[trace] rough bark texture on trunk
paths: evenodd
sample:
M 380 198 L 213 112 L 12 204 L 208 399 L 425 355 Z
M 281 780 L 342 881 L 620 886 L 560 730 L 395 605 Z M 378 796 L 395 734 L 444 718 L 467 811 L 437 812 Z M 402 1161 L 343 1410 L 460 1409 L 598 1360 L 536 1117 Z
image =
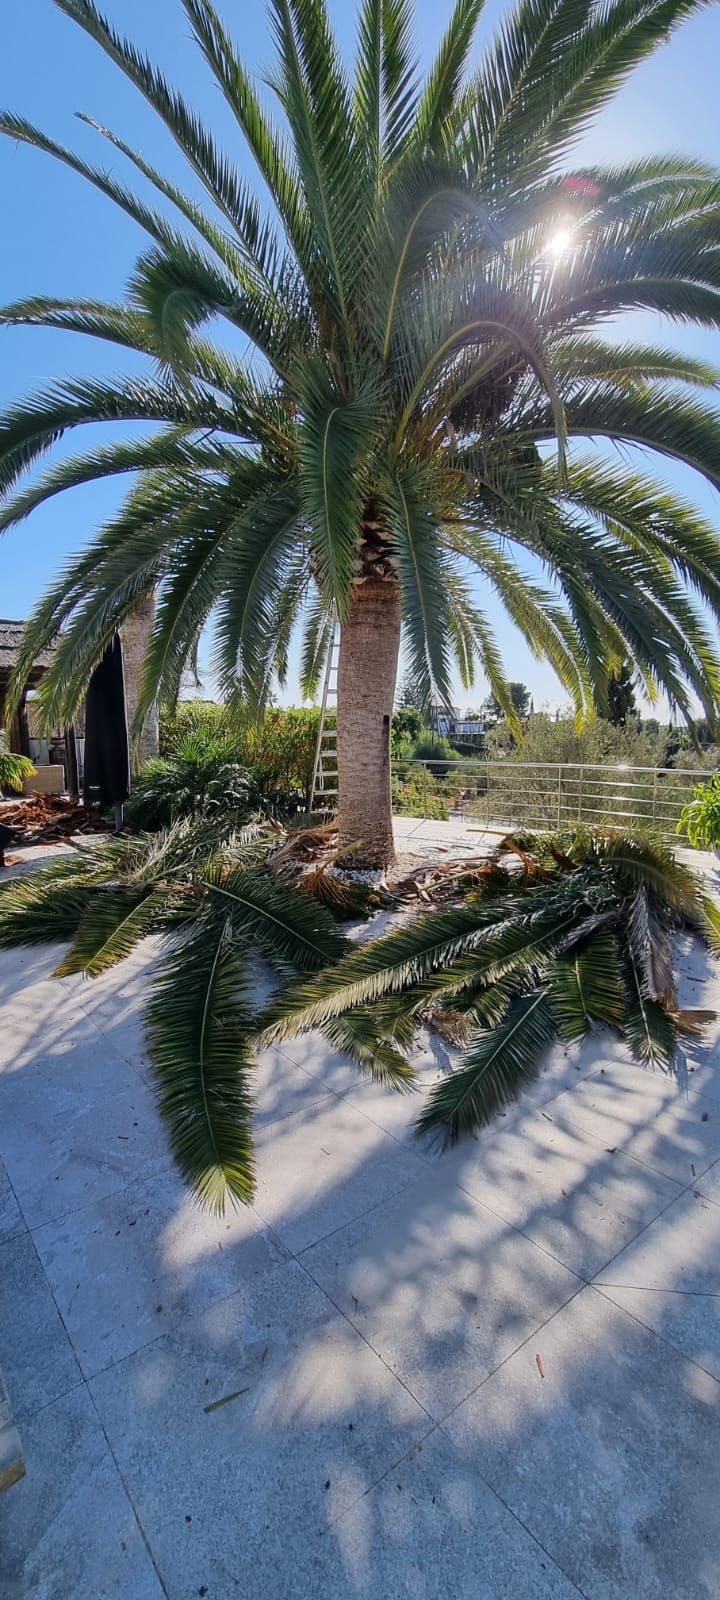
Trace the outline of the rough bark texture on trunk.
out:
M 384 579 L 370 578 L 354 587 L 350 611 L 342 626 L 339 657 L 337 737 L 339 800 L 338 822 L 341 847 L 356 846 L 358 864 L 385 868 L 394 858 L 390 773 L 390 735 L 400 642 L 400 597 L 397 583 Z
M 122 625 L 121 634 L 128 728 L 131 744 L 131 764 L 134 770 L 145 761 L 159 755 L 159 726 L 157 710 L 154 706 L 145 720 L 139 739 L 135 740 L 133 734 L 134 717 L 139 698 L 144 662 L 148 650 L 155 620 L 156 602 L 154 594 L 148 596 Z

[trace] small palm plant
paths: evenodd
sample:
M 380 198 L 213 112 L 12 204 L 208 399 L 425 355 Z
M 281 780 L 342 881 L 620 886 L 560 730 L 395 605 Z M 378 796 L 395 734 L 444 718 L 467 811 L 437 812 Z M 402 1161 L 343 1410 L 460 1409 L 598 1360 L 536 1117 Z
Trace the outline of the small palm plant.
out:
M 648 1066 L 668 1068 L 673 1059 L 679 1032 L 696 1032 L 713 1013 L 681 1009 L 674 988 L 671 937 L 679 925 L 691 925 L 716 949 L 720 949 L 720 913 L 700 892 L 693 875 L 662 846 L 636 837 L 582 833 L 561 849 L 553 839 L 509 840 L 482 872 L 485 881 L 459 904 L 421 917 L 371 945 L 353 951 L 336 966 L 291 984 L 269 1009 L 262 1023 L 268 1042 L 344 1017 L 346 1024 L 362 1018 L 390 1042 L 408 1039 L 423 1022 L 437 1023 L 466 1046 L 459 1067 L 436 1085 L 418 1119 L 418 1132 L 442 1129 L 453 1139 L 480 1126 L 515 1093 L 555 1036 L 576 1041 L 600 1023 L 619 1031 L 634 1058 Z
M 281 978 L 314 973 L 340 959 L 350 947 L 335 918 L 359 911 L 366 896 L 357 884 L 346 890 L 338 879 L 331 898 L 320 871 L 296 883 L 287 880 L 287 843 L 278 844 L 278 832 L 252 823 L 239 828 L 235 818 L 195 815 L 156 835 L 124 835 L 54 862 L 25 878 L 0 886 L 0 950 L 24 943 L 72 940 L 55 974 L 98 977 L 124 958 L 150 933 L 165 934 L 169 947 L 157 966 L 145 1018 L 161 1111 L 169 1126 L 173 1150 L 181 1171 L 200 1201 L 220 1211 L 228 1200 L 250 1201 L 253 1192 L 252 1119 L 253 1050 L 258 1028 L 252 1005 L 259 957 Z M 365 1069 L 391 1084 L 412 1076 L 412 1069 L 393 1045 L 350 1023 L 331 1023 L 328 1032 Z
M 184 816 L 219 813 L 245 813 L 260 800 L 250 775 L 237 759 L 237 752 L 229 739 L 218 735 L 209 738 L 191 737 L 183 740 L 169 756 L 153 758 L 145 763 L 134 781 L 132 791 L 125 809 L 126 818 L 132 827 L 155 831 Z
M 31 760 L 24 756 L 10 750 L 5 732 L 0 729 L 0 798 L 5 791 L 22 792 L 25 779 L 34 776 L 36 770 Z

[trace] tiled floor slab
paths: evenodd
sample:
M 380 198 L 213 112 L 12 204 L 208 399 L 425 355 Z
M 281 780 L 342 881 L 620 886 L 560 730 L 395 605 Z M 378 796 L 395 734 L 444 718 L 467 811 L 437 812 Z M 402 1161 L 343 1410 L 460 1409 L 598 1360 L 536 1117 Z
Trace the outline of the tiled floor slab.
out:
M 613 1065 L 560 1096 L 544 1109 L 559 1127 L 566 1123 L 585 1129 L 606 1148 L 626 1154 L 685 1187 L 720 1156 L 720 1106 L 691 1089 L 684 1093 L 665 1072 L 645 1070 L 630 1061 Z
M 68 1098 L 55 1081 L 47 1097 L 28 1105 L 6 1122 L 1 1138 L 5 1161 L 27 1224 L 32 1228 L 122 1189 L 136 1179 L 155 1174 L 169 1166 L 172 1159 L 166 1129 L 160 1121 L 153 1094 L 137 1077 L 133 1088 L 123 1093 L 100 1097 L 89 1082 L 76 1084 L 77 1092 Z
M 720 1521 L 717 1514 L 717 1468 L 720 1421 L 720 1385 L 588 1286 L 453 1414 L 443 1426 L 469 1468 L 474 1466 L 589 1600 L 713 1600 L 720 1591 Z
M 505 1600 L 580 1600 L 579 1593 L 474 1471 L 470 1471 L 440 1431 L 435 1433 L 395 1466 L 371 1493 L 356 1503 L 333 1527 L 324 1544 L 332 1544 L 334 1559 L 327 1562 L 325 1576 L 329 1586 L 322 1589 L 323 1600 L 388 1600 L 396 1596 L 415 1600 Z
M 145 1181 L 38 1229 L 33 1238 L 85 1374 L 93 1374 L 152 1340 L 183 1317 L 235 1291 L 240 1284 L 266 1272 L 285 1259 L 286 1253 L 251 1209 L 244 1207 L 220 1219 L 201 1211 L 188 1196 L 177 1173 L 171 1170 L 155 1179 Z
M 256 1140 L 257 1170 L 256 1209 L 294 1254 L 413 1182 L 423 1171 L 422 1162 L 344 1100 L 331 1094 L 300 1112 L 261 1130 Z
M 444 1416 L 581 1286 L 575 1275 L 438 1172 L 430 1172 L 401 1195 L 376 1207 L 368 1216 L 340 1229 L 301 1255 L 305 1267 L 435 1419 Z
M 25 1478 L 0 1497 L 0 1567 L 3 1600 L 163 1600 L 163 1591 L 87 1391 L 82 1385 L 22 1425 L 22 1440 L 27 1469 Z
M 15 1237 L 24 1231 L 26 1226 L 6 1170 L 2 1162 L 0 1162 L 0 1244 Z
M 26 1233 L 0 1246 L 0 1351 L 4 1378 L 16 1422 L 50 1403 L 80 1382 L 81 1375 L 71 1344 L 39 1261 L 31 1236 Z
M 665 1211 L 600 1274 L 596 1282 L 609 1299 L 632 1314 L 720 1380 L 720 1215 L 717 1207 L 696 1192 L 688 1191 Z
M 677 1184 L 615 1150 L 612 1154 L 578 1126 L 560 1127 L 537 1110 L 533 1115 L 510 1121 L 507 1128 L 494 1125 L 474 1141 L 466 1139 L 452 1156 L 457 1182 L 580 1275 L 590 1279 L 682 1191 Z
M 245 1283 L 237 1293 L 96 1378 L 90 1386 L 124 1478 L 171 1595 L 275 1595 L 275 1573 L 301 1573 L 308 1548 L 429 1430 L 429 1418 L 297 1264 L 291 1261 L 255 1284 Z

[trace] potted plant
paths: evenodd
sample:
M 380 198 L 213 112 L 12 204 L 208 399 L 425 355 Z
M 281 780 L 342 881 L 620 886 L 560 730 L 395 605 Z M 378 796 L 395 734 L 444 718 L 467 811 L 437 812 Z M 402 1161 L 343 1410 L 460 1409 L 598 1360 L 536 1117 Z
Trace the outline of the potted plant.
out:
M 696 848 L 712 849 L 720 860 L 720 774 L 713 773 L 708 780 L 698 785 L 695 789 L 693 798 L 682 810 L 677 827 L 677 832 L 686 834 L 690 844 Z

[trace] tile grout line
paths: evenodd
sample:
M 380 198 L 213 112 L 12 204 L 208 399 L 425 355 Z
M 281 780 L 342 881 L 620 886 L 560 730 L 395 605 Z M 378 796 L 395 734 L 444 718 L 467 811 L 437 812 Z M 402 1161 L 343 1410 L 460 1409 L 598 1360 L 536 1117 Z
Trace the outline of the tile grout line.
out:
M 523 1530 L 564 1577 L 581 1600 L 589 1600 L 588 1596 L 571 1577 L 555 1556 L 543 1545 L 538 1537 L 525 1523 L 519 1515 L 508 1503 L 490 1481 L 477 1467 L 472 1467 L 479 1478 L 497 1499 L 511 1517 Z M 445 1431 L 444 1426 L 441 1422 L 437 1428 L 458 1459 L 462 1460 L 461 1452 L 456 1444 Z
M 156 1177 L 162 1177 L 175 1166 L 174 1158 L 170 1152 L 166 1163 L 156 1164 L 147 1173 L 133 1177 L 129 1182 L 100 1196 L 85 1201 L 78 1205 L 34 1225 L 27 1223 L 27 1231 L 33 1235 L 68 1219 L 79 1215 L 83 1212 L 129 1192 L 136 1185 L 154 1181 Z M 18 1199 L 18 1204 L 22 1207 L 22 1202 Z
M 85 1380 L 84 1385 L 101 1431 L 120 1483 L 125 1494 L 150 1562 L 165 1600 L 170 1600 L 169 1592 L 165 1584 L 148 1536 L 112 1446 L 90 1387 L 89 1382 Z
M 587 1284 L 593 1282 L 593 1278 L 587 1278 L 581 1273 L 572 1268 L 545 1245 L 541 1244 L 524 1231 L 522 1227 L 512 1222 L 494 1209 L 486 1200 L 482 1200 L 463 1184 L 460 1179 L 454 1179 L 454 1187 L 467 1195 L 474 1203 L 479 1205 L 516 1233 L 520 1234 L 531 1244 L 542 1251 L 550 1258 Z M 671 1196 L 664 1207 L 638 1229 L 638 1233 L 634 1235 L 621 1246 L 598 1271 L 604 1271 L 609 1264 L 631 1243 L 667 1209 L 686 1193 L 690 1186 L 684 1186 L 675 1179 L 668 1178 L 666 1174 L 631 1156 L 624 1150 L 619 1152 L 624 1159 L 633 1161 L 635 1165 L 639 1166 L 668 1182 L 676 1185 L 677 1193 Z M 422 1164 L 425 1174 L 433 1170 L 434 1163 L 430 1158 L 419 1152 L 415 1152 L 402 1140 L 378 1123 L 366 1112 L 350 1101 L 351 1106 L 389 1138 L 393 1140 L 395 1144 L 407 1154 L 415 1156 Z M 588 1140 L 591 1145 L 596 1145 L 601 1149 L 601 1141 L 579 1125 L 576 1130 L 571 1130 L 575 1135 Z M 309 1250 L 319 1243 L 323 1242 L 350 1224 L 345 1221 L 327 1234 L 322 1236 L 303 1248 L 303 1250 Z M 524 1114 L 530 1119 L 537 1120 L 538 1115 L 542 1115 L 542 1107 L 538 1106 Z M 364 1217 L 387 1201 L 382 1200 L 360 1215 Z M 568 1090 L 559 1091 L 561 1093 L 573 1093 L 576 1086 L 574 1085 Z M 352 1222 L 359 1221 L 360 1217 L 349 1220 Z M 385 1200 L 395 1198 L 395 1196 L 389 1196 Z M 337 1095 L 337 1098 L 345 1098 L 345 1096 Z M 507 1131 L 512 1131 L 511 1124 Z M 589 1081 L 584 1078 L 581 1082 Z M 715 1165 L 712 1161 L 709 1166 Z M 709 1167 L 702 1170 L 708 1171 Z M 420 1181 L 420 1173 L 417 1180 Z M 400 1189 L 396 1193 L 401 1193 Z M 551 1102 L 542 1102 L 546 1104 Z
M 361 1340 L 394 1382 L 398 1383 L 413 1402 L 423 1412 L 429 1423 L 428 1430 L 386 1468 L 335 1518 L 328 1524 L 325 1533 L 342 1521 L 345 1516 L 381 1483 L 388 1474 L 394 1470 L 420 1445 L 424 1444 L 438 1428 L 438 1424 L 432 1417 L 425 1406 L 413 1393 L 405 1382 L 388 1364 L 382 1355 L 360 1329 L 355 1326 L 343 1308 L 336 1303 L 327 1289 L 317 1281 L 299 1256 L 294 1256 L 293 1260 L 300 1266 L 311 1283 L 350 1328 L 353 1334 Z
M 682 1361 L 702 1372 L 720 1389 L 720 1378 L 714 1373 L 709 1372 L 701 1363 L 674 1344 L 663 1335 L 643 1321 L 637 1314 L 625 1306 L 621 1306 L 608 1295 L 603 1292 L 603 1286 L 598 1284 L 589 1285 L 609 1304 L 616 1310 L 627 1316 L 665 1348 L 669 1350 Z
M 626 1290 L 632 1293 L 646 1293 L 671 1294 L 693 1298 L 720 1298 L 720 1291 L 710 1291 L 675 1289 L 662 1286 L 610 1283 L 603 1282 L 593 1285 L 600 1290 L 612 1289 Z
M 606 1270 L 612 1263 L 671 1207 L 688 1192 L 678 1185 L 678 1193 L 669 1197 L 664 1205 L 646 1222 L 640 1225 L 637 1232 L 624 1242 L 591 1277 L 587 1277 L 580 1271 L 570 1266 L 545 1245 L 540 1244 L 518 1224 L 514 1224 L 497 1211 L 486 1201 L 480 1199 L 458 1182 L 456 1186 L 469 1196 L 475 1203 L 480 1205 L 514 1231 L 522 1234 L 525 1239 L 587 1285 L 593 1284 L 598 1275 Z M 656 1176 L 665 1177 L 665 1174 L 655 1173 L 655 1169 L 645 1168 L 654 1172 Z
M 579 1295 L 593 1286 L 589 1283 L 580 1281 L 576 1290 L 556 1308 L 511 1351 L 456 1403 L 438 1420 L 438 1426 L 444 1428 L 450 1417 L 478 1393 L 482 1387 L 540 1334 L 559 1314 L 567 1309 Z
M 106 1446 L 131 1509 L 142 1540 L 164 1596 L 169 1600 L 168 1592 L 163 1581 L 133 1500 L 118 1464 L 89 1385 L 88 1379 L 83 1370 L 74 1343 L 36 1247 L 34 1239 L 30 1233 L 33 1248 L 43 1277 L 62 1326 L 79 1373 L 79 1382 L 64 1392 L 65 1395 L 83 1387 L 87 1394 L 102 1433 Z M 56 1401 L 64 1396 L 55 1396 Z
M 615 1306 L 616 1309 L 626 1313 L 640 1326 L 656 1338 L 668 1348 L 671 1349 L 683 1359 L 687 1361 L 693 1365 L 698 1366 L 701 1371 L 705 1372 L 707 1370 L 702 1367 L 689 1356 L 665 1339 L 653 1329 L 641 1321 L 639 1317 L 635 1316 L 624 1307 L 619 1307 L 607 1294 L 602 1297 Z M 605 1272 L 609 1266 L 623 1254 L 626 1247 L 628 1246 L 624 1245 L 610 1257 L 607 1263 L 591 1278 L 583 1281 L 582 1287 L 591 1288 L 602 1294 L 603 1285 L 597 1282 L 600 1273 Z M 682 1190 L 680 1194 L 673 1197 L 669 1200 L 666 1206 L 638 1230 L 638 1232 L 629 1243 L 634 1244 L 639 1237 L 657 1221 L 664 1215 L 666 1211 L 688 1192 L 689 1186 L 688 1189 Z M 536 1332 L 540 1332 L 547 1324 L 557 1312 L 554 1312 L 541 1326 Z M 518 1350 L 522 1349 L 524 1345 L 529 1342 L 533 1335 L 531 1334 L 528 1339 L 524 1341 L 518 1346 Z M 498 1371 L 503 1366 L 508 1358 L 505 1358 L 494 1371 Z M 477 1393 L 477 1389 L 481 1388 L 488 1378 L 482 1380 L 481 1384 L 472 1393 Z M 564 1305 L 568 1305 L 577 1295 L 573 1295 Z M 713 1377 L 715 1381 L 720 1383 L 720 1380 L 714 1378 L 714 1374 L 708 1374 L 708 1376 Z M 565 1309 L 562 1305 L 559 1310 Z M 470 1398 L 469 1394 L 465 1399 Z M 492 1376 L 493 1372 L 487 1376 Z M 445 1417 L 443 1421 L 448 1420 Z M 453 1413 L 451 1411 L 448 1416 Z

